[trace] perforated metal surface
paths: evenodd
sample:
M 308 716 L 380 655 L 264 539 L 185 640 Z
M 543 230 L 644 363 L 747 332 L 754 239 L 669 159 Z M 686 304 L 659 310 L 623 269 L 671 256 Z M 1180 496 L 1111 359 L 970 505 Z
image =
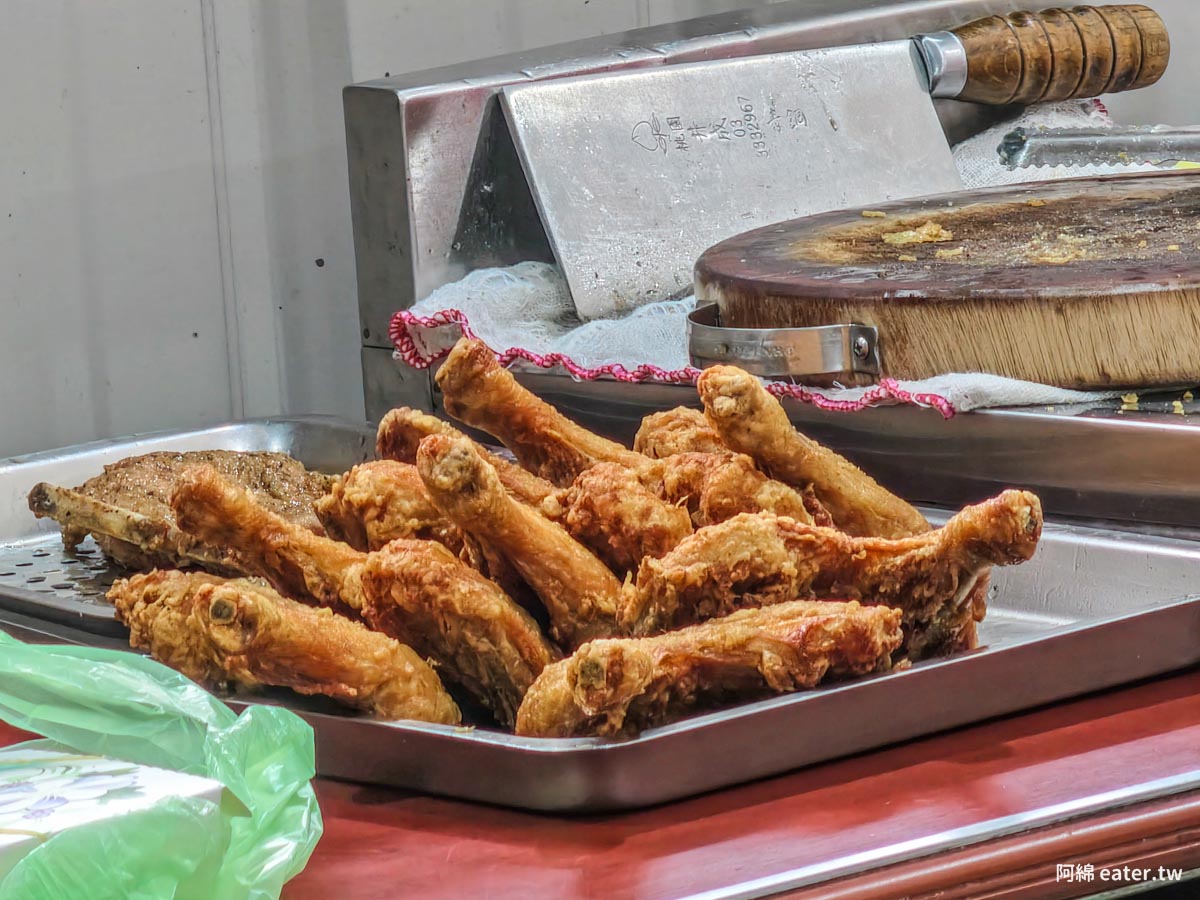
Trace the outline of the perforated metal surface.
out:
M 104 596 L 117 574 L 117 570 L 106 560 L 90 536 L 77 548 L 67 551 L 60 540 L 51 538 L 16 546 L 0 547 L 0 589 L 20 588 L 42 595 L 51 595 L 61 600 L 71 601 L 103 611 L 108 608 Z
M 124 629 L 114 618 L 113 610 L 104 597 L 115 578 L 120 577 L 120 569 L 107 560 L 90 536 L 74 550 L 67 550 L 58 536 L 54 534 L 11 545 L 0 545 L 0 608 L 25 613 L 101 635 L 125 634 Z

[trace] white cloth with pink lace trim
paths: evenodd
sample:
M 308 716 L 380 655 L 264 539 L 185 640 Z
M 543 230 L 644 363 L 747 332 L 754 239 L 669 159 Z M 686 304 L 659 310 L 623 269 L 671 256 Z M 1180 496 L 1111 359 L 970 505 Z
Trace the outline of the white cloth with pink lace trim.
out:
M 688 364 L 685 316 L 696 306 L 693 297 L 647 305 L 619 319 L 579 321 L 564 278 L 554 265 L 528 261 L 508 268 L 476 270 L 458 282 L 442 287 L 392 319 L 390 333 L 398 357 L 414 368 L 425 368 L 442 358 L 462 333 L 484 340 L 505 366 L 559 369 L 579 380 L 606 378 L 632 382 L 692 383 L 700 372 Z M 1092 403 L 1118 396 L 1120 392 L 1080 392 L 979 373 L 952 373 L 921 381 L 883 380 L 869 388 L 813 388 L 786 382 L 770 382 L 767 388 L 778 396 L 789 396 L 825 409 L 851 411 L 882 404 L 904 403 L 935 408 L 944 416 L 985 407 Z M 1002 136 L 1015 127 L 1112 127 L 1111 119 L 1099 101 L 1076 101 L 1031 108 L 1016 120 L 1000 124 L 954 147 L 954 157 L 967 187 L 1139 171 L 1142 167 L 1064 167 L 1009 170 L 1001 165 L 995 150 Z

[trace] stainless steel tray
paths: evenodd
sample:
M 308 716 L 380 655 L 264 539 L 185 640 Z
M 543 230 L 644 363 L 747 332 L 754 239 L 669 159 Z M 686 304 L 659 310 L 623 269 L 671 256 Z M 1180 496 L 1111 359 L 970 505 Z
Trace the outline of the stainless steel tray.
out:
M 314 725 L 320 774 L 537 810 L 582 811 L 626 809 L 664 802 L 1200 663 L 1200 599 L 1188 595 L 1200 592 L 1200 542 L 1052 522 L 1034 559 L 1021 567 L 995 570 L 989 615 L 980 632 L 985 648 L 955 658 L 920 664 L 912 669 L 730 708 L 646 732 L 632 741 L 521 738 L 482 728 L 379 722 L 340 714 L 330 707 L 281 693 L 263 699 L 289 705 Z M 95 554 L 67 563 L 56 528 L 34 520 L 25 505 L 25 492 L 40 479 L 73 485 L 98 471 L 104 462 L 151 450 L 214 448 L 283 450 L 320 470 L 339 471 L 370 456 L 373 431 L 365 425 L 309 418 L 255 422 L 97 443 L 0 462 L 0 625 L 36 637 L 40 630 L 64 639 L 111 645 L 119 632 L 100 596 L 114 573 Z

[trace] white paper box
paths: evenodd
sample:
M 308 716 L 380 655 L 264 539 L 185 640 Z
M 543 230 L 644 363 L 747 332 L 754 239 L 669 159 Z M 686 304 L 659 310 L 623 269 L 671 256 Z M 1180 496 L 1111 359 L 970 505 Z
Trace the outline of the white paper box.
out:
M 47 750 L 17 748 L 0 749 L 0 880 L 30 851 L 58 832 L 87 823 L 121 816 L 151 807 L 168 797 L 201 798 L 220 804 L 224 790 L 222 783 L 200 777 L 101 757 Z

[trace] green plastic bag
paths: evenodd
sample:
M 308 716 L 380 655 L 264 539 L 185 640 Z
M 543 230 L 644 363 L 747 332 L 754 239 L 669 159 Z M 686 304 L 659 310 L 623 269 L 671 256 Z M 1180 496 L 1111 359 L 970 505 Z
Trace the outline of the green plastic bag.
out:
M 60 832 L 29 853 L 0 883 L 0 900 L 105 900 L 109 898 L 259 900 L 278 897 L 284 883 L 303 869 L 323 829 L 319 809 L 310 782 L 314 774 L 314 740 L 310 726 L 294 714 L 278 707 L 252 706 L 238 716 L 206 691 L 169 668 L 137 654 L 83 647 L 27 645 L 0 631 L 0 718 L 16 727 L 38 733 L 73 750 L 193 774 L 222 782 L 250 815 L 201 799 L 173 798 L 149 810 Z

